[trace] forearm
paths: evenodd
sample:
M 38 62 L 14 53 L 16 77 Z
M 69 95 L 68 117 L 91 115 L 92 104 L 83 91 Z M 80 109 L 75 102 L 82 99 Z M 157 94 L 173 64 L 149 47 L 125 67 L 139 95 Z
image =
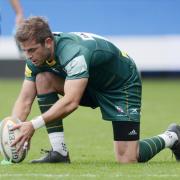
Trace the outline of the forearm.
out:
M 67 97 L 63 97 L 52 106 L 48 111 L 44 113 L 40 116 L 37 117 L 32 120 L 31 121 L 33 125 L 34 129 L 37 129 L 42 127 L 49 122 L 51 122 L 56 119 L 59 118 L 61 119 L 65 117 L 78 108 L 78 103 L 74 101 L 69 101 L 65 98 Z
M 27 118 L 31 110 L 31 108 L 32 104 L 30 103 L 26 103 L 19 99 L 17 99 L 17 101 L 15 103 L 14 107 L 12 111 L 12 116 L 19 118 L 21 121 L 25 121 Z
M 62 119 L 71 113 L 78 108 L 80 101 L 87 84 L 88 80 L 87 78 L 82 78 L 84 79 L 69 80 L 65 81 L 64 89 L 65 95 L 59 100 L 47 111 L 40 116 L 39 116 L 31 121 L 34 128 L 35 129 L 37 129 L 43 126 L 48 123 L 53 121 L 59 118 L 60 119 Z
M 45 122 L 46 123 L 50 122 L 58 118 L 61 118 L 62 119 L 74 111 L 74 110 L 78 108 L 78 102 L 71 100 L 70 100 L 65 96 L 62 98 L 53 105 L 48 111 L 43 114 L 42 115 L 43 118 Z

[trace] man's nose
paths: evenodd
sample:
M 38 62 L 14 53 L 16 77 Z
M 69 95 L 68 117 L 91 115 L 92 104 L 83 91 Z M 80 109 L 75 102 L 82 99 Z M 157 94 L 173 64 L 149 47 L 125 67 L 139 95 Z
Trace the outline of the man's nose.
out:
M 32 57 L 32 53 L 26 52 L 25 51 L 25 56 L 29 59 L 33 58 Z

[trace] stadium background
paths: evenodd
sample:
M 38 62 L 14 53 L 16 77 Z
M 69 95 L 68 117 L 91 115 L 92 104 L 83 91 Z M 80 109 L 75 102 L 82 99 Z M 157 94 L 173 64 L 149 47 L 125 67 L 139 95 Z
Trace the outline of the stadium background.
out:
M 180 54 L 179 50 L 180 44 L 180 23 L 178 23 L 180 18 L 180 13 L 179 9 L 180 5 L 180 0 L 108 0 L 47 0 L 20 0 L 24 10 L 25 17 L 32 15 L 46 16 L 49 21 L 52 31 L 60 31 L 64 32 L 75 31 L 80 31 L 96 33 L 107 37 L 123 50 L 128 52 L 134 59 L 139 67 L 140 71 L 159 74 L 176 73 L 180 71 Z M 0 54 L 0 63 L 2 68 L 0 76 L 21 76 L 22 74 L 24 62 L 22 61 L 13 39 L 14 21 L 15 15 L 7 0 L 1 0 L 1 25 Z M 5 66 L 11 62 L 13 68 L 10 70 L 11 74 L 7 73 Z

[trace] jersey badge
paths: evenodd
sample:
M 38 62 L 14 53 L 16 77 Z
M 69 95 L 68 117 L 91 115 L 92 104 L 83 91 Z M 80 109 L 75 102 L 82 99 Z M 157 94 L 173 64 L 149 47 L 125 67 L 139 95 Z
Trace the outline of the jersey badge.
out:
M 122 55 L 123 56 L 127 58 L 129 58 L 128 54 L 126 52 L 122 51 L 121 53 Z
M 32 75 L 32 71 L 30 69 L 27 65 L 26 63 L 25 72 L 25 76 L 27 77 L 31 77 Z
M 56 61 L 54 59 L 51 61 L 46 60 L 46 63 L 50 66 L 54 66 L 56 63 Z

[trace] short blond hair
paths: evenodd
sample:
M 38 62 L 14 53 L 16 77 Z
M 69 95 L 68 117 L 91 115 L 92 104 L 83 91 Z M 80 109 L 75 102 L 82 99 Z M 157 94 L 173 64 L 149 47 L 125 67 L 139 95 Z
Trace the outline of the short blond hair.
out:
M 20 24 L 20 25 L 17 29 L 15 36 L 17 42 L 22 42 L 30 40 L 35 40 L 37 44 L 38 43 L 41 43 L 42 45 L 45 41 L 45 39 L 49 37 L 53 39 L 53 35 L 50 28 L 47 20 L 43 17 L 35 16 L 33 16 L 29 18 L 24 20 L 22 24 Z

